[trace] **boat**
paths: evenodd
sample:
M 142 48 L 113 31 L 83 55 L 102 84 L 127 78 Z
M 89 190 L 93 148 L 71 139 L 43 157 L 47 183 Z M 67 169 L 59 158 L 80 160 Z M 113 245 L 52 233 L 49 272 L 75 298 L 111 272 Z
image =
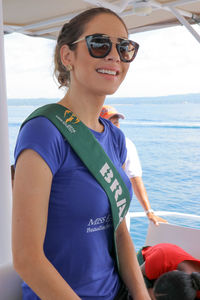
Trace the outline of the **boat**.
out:
M 4 54 L 3 45 L 4 47 L 3 35 L 15 32 L 31 36 L 55 39 L 62 25 L 74 16 L 87 8 L 98 6 L 103 6 L 111 9 L 118 13 L 124 20 L 128 26 L 129 33 L 135 33 L 175 26 L 183 25 L 193 36 L 200 44 L 200 36 L 192 25 L 200 23 L 200 1 L 194 0 L 123 0 L 117 1 L 109 0 L 83 0 L 67 1 L 63 0 L 51 1 L 51 5 L 49 5 L 49 0 L 0 0 L 0 68 L 1 72 L 0 83 L 0 181 L 0 239 L 1 243 L 0 252 L 0 299 L 5 300 L 18 300 L 22 299 L 20 286 L 21 280 L 12 268 L 11 241 L 11 206 L 12 200 L 9 151 L 8 126 L 8 118 L 6 92 L 5 67 Z M 178 236 L 174 241 L 180 245 L 184 242 L 191 246 L 188 252 L 198 248 L 198 255 L 200 249 L 197 242 L 200 236 L 200 231 L 195 229 L 188 230 L 184 227 L 167 224 L 162 224 L 157 228 L 150 223 L 146 241 L 149 245 L 160 241 L 165 231 L 165 242 L 174 242 L 170 239 L 173 232 L 178 232 Z M 173 215 L 182 216 L 177 212 L 172 212 L 155 212 L 161 216 Z M 142 213 L 130 213 L 130 219 L 144 217 L 146 214 Z M 184 214 L 184 217 L 196 219 L 200 220 L 200 216 L 194 215 Z M 190 239 L 194 236 L 193 240 Z

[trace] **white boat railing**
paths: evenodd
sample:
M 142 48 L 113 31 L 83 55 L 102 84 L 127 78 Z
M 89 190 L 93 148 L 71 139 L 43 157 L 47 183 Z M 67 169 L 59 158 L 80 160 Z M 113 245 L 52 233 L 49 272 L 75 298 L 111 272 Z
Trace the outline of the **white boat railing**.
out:
M 167 211 L 155 211 L 155 214 L 159 216 L 173 216 L 189 218 L 194 219 L 200 220 L 200 215 L 191 214 L 175 212 Z M 129 212 L 130 218 L 139 218 L 146 217 L 146 216 L 145 212 Z
M 162 216 L 166 217 L 167 216 L 176 217 L 180 217 L 189 219 L 196 220 L 200 221 L 200 215 L 184 213 L 168 211 L 154 211 L 154 213 L 158 216 Z M 132 212 L 130 210 L 126 217 L 127 226 L 130 232 L 131 219 L 142 218 L 146 218 L 146 216 L 145 212 Z

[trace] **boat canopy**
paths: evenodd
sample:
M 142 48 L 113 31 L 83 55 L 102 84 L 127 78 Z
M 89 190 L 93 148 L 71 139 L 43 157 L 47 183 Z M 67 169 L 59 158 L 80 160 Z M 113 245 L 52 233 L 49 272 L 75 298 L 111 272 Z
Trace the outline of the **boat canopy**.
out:
M 121 0 L 117 1 L 109 0 L 76 0 L 72 1 L 60 0 L 33 0 L 2 0 L 3 6 L 3 13 L 4 33 L 17 32 L 33 36 L 37 36 L 55 39 L 62 25 L 70 20 L 74 16 L 86 9 L 97 6 L 103 6 L 111 9 L 118 13 L 124 20 L 128 28 L 129 33 L 133 33 L 173 26 L 182 24 L 187 27 L 196 38 L 200 41 L 200 37 L 189 24 L 193 24 L 200 23 L 200 1 L 194 0 Z

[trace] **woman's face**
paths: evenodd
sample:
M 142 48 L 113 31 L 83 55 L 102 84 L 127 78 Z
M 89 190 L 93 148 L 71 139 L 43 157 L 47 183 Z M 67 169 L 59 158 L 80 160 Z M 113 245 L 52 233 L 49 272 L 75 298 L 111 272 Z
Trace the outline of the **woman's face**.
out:
M 118 88 L 122 82 L 127 72 L 129 67 L 129 63 L 121 62 L 119 55 L 117 51 L 115 43 L 112 44 L 112 48 L 110 53 L 104 58 L 95 58 L 90 55 L 85 40 L 77 43 L 77 48 L 72 54 L 72 60 L 73 72 L 71 72 L 71 87 L 77 88 L 81 91 L 86 91 L 100 96 L 104 96 L 108 94 L 113 94 Z M 86 26 L 84 33 L 79 37 L 81 38 L 91 34 L 100 33 L 105 34 L 112 37 L 119 38 L 117 37 L 127 38 L 127 33 L 125 27 L 117 17 L 111 14 L 100 14 L 92 19 Z M 112 74 L 105 73 L 112 70 Z
M 118 116 L 114 116 L 109 119 L 113 124 L 114 125 L 119 128 L 120 128 L 119 116 L 118 118 Z

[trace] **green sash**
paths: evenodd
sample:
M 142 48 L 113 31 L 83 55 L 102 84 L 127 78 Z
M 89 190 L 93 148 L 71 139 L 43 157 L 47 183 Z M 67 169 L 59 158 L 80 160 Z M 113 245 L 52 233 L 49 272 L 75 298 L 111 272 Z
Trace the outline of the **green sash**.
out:
M 137 259 L 140 266 L 144 263 L 144 259 L 142 254 L 142 250 L 147 247 L 150 247 L 148 246 L 144 246 L 146 247 L 142 247 L 137 253 Z M 143 276 L 144 280 L 147 288 L 150 289 L 148 288 L 153 288 L 153 286 L 154 280 L 149 280 L 144 274 Z
M 88 169 L 105 191 L 109 199 L 111 207 L 114 230 L 115 233 L 119 225 L 122 221 L 128 211 L 130 203 L 130 195 L 126 185 L 110 159 L 89 129 L 67 108 L 58 104 L 49 104 L 37 109 L 32 113 L 28 117 L 23 123 L 22 126 L 29 120 L 39 116 L 43 116 L 50 120 L 57 128 L 67 140 L 73 149 Z M 115 248 L 118 267 L 119 267 L 118 260 L 115 237 L 115 234 L 114 234 Z

